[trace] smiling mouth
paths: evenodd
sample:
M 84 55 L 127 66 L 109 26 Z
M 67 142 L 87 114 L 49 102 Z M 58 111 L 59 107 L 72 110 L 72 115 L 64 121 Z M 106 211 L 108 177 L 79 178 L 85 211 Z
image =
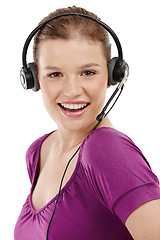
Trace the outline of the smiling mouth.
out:
M 90 103 L 86 103 L 74 104 L 70 104 L 66 103 L 68 104 L 62 103 L 57 104 L 64 110 L 67 112 L 76 112 L 81 111 L 87 107 Z

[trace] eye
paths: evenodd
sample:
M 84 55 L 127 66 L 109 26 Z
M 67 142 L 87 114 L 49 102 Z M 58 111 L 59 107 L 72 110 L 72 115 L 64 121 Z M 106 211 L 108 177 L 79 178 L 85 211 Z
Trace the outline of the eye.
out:
M 54 78 L 62 77 L 62 73 L 58 72 L 53 72 L 55 73 L 48 74 L 49 77 Z
M 92 76 L 96 74 L 94 71 L 92 71 L 86 70 L 88 71 L 84 71 L 82 74 L 82 76 Z

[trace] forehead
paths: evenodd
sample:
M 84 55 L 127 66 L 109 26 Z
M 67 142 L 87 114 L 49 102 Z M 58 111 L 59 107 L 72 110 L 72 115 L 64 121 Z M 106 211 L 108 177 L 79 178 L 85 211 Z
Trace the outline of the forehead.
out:
M 52 39 L 46 40 L 40 43 L 39 46 L 39 63 L 50 62 L 52 61 L 61 62 L 71 61 L 75 63 L 75 62 L 82 61 L 94 61 L 106 61 L 102 43 L 98 41 L 99 42 L 95 42 L 80 38 L 75 38 L 70 40 L 62 39 Z

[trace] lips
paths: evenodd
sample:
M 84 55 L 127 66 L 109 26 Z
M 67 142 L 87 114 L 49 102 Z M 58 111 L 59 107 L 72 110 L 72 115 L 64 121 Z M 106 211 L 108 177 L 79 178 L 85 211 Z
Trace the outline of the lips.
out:
M 68 102 L 62 102 L 57 105 L 60 107 L 60 108 L 62 112 L 65 116 L 72 117 L 78 117 L 82 115 L 88 108 L 90 103 L 86 102 L 82 102 L 78 101 L 74 102 L 70 102 L 66 101 Z

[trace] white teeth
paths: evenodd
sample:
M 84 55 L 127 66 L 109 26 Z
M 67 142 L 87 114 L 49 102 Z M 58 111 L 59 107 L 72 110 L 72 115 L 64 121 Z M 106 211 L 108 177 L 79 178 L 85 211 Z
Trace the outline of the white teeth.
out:
M 83 108 L 87 106 L 87 103 L 77 104 L 69 104 L 61 103 L 61 106 L 65 107 L 63 108 L 72 109 L 79 109 Z

